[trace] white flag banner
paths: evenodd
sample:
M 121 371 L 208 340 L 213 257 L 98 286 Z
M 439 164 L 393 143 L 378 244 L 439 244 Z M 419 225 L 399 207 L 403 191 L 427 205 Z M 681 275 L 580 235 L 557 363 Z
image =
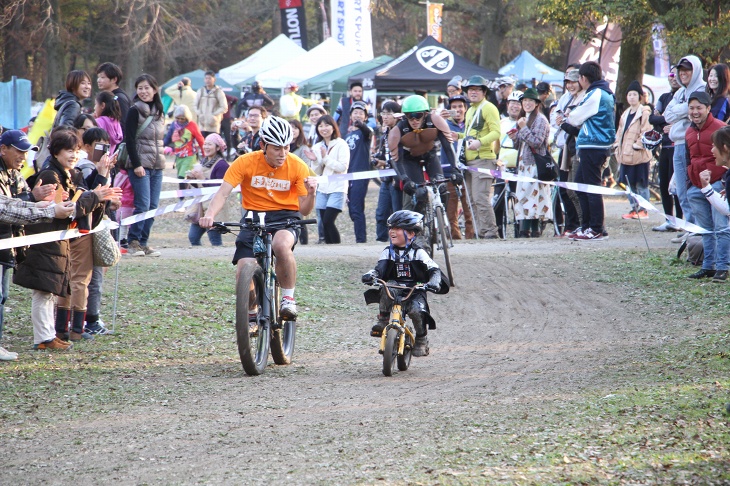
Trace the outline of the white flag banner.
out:
M 368 61 L 373 59 L 373 53 L 371 27 L 370 0 L 331 0 L 331 30 L 333 38 L 352 52 L 354 57 L 353 61 Z

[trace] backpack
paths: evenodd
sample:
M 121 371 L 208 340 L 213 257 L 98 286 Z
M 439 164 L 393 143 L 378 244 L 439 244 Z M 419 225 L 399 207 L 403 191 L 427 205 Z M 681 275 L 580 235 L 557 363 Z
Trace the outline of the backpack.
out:
M 39 138 L 38 143 L 39 149 L 34 160 L 34 168 L 36 173 L 40 172 L 41 168 L 40 165 L 46 161 L 50 155 L 50 134 L 59 124 L 59 116 L 69 104 L 77 102 L 73 100 L 69 100 L 61 106 L 59 110 L 56 113 L 53 124 L 48 132 L 44 132 L 44 135 Z

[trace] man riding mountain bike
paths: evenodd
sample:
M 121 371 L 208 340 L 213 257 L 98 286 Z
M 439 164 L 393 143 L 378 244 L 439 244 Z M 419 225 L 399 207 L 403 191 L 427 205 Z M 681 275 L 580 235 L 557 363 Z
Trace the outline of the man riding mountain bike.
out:
M 308 214 L 314 207 L 317 182 L 315 177 L 309 177 L 308 167 L 296 156 L 288 152 L 293 136 L 289 122 L 276 116 L 269 116 L 263 123 L 259 132 L 261 150 L 242 155 L 231 164 L 224 177 L 224 181 L 212 200 L 204 217 L 200 218 L 199 225 L 204 228 L 210 228 L 234 187 L 240 186 L 243 211 L 252 211 L 254 221 L 258 221 L 258 213 L 265 213 L 265 224 L 294 219 L 302 219 L 302 214 Z M 299 227 L 273 231 L 272 249 L 276 257 L 276 274 L 281 286 L 282 296 L 280 314 L 283 319 L 296 320 L 297 312 L 294 296 L 297 269 L 293 251 L 299 237 Z M 247 261 L 255 261 L 253 247 L 254 233 L 242 228 L 237 238 L 235 251 L 232 263 L 237 266 L 237 279 Z
M 435 180 L 444 178 L 436 143 L 439 141 L 448 161 L 452 168 L 451 179 L 454 184 L 461 184 L 464 178 L 456 165 L 456 158 L 451 145 L 451 131 L 446 121 L 439 115 L 431 112 L 428 103 L 423 96 L 413 95 L 406 98 L 401 107 L 405 116 L 390 131 L 388 138 L 388 145 L 391 151 L 391 162 L 403 184 L 403 209 L 415 211 L 425 215 L 428 198 L 426 189 L 416 187 L 425 181 L 424 168 L 430 180 Z M 430 233 L 419 236 L 423 246 L 428 246 L 423 240 L 427 240 L 431 237 Z

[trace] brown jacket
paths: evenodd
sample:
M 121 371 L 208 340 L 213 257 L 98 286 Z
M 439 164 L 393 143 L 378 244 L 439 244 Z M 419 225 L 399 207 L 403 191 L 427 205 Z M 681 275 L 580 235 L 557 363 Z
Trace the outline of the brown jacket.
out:
M 643 133 L 652 129 L 652 125 L 648 122 L 651 114 L 651 108 L 643 104 L 637 111 L 624 134 L 624 128 L 631 108 L 627 108 L 622 115 L 619 124 L 616 134 L 615 151 L 615 155 L 618 162 L 625 165 L 636 165 L 650 161 L 652 157 L 651 152 L 643 146 L 641 139 Z M 641 148 L 638 150 L 634 148 L 634 144 Z

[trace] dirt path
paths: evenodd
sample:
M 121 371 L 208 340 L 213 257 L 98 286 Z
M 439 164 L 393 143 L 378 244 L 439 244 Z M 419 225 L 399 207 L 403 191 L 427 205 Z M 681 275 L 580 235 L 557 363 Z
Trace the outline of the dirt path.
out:
M 453 469 L 458 471 L 459 447 L 467 448 L 473 438 L 498 433 L 538 418 L 543 406 L 559 407 L 560 403 L 582 393 L 608 394 L 619 384 L 618 373 L 625 377 L 638 373 L 632 364 L 667 331 L 657 322 L 638 322 L 622 302 L 621 289 L 601 282 L 575 268 L 570 254 L 641 246 L 644 242 L 635 227 L 616 226 L 612 240 L 579 245 L 547 238 L 541 240 L 458 244 L 453 252 L 458 288 L 448 295 L 433 298 L 432 306 L 439 328 L 431 333 L 432 355 L 413 360 L 410 370 L 389 379 L 382 377 L 375 341 L 365 335 L 376 310 L 362 306 L 361 286 L 342 284 L 343 310 L 319 325 L 301 322 L 294 364 L 287 367 L 270 366 L 262 377 L 245 377 L 236 361 L 155 367 L 133 381 L 151 392 L 149 401 L 126 403 L 122 393 L 118 403 L 108 403 L 109 413 L 70 420 L 63 418 L 63 406 L 73 407 L 73 393 L 84 393 L 83 386 L 72 391 L 67 404 L 59 404 L 59 419 L 50 427 L 5 424 L 0 459 L 0 484 L 97 484 L 101 481 L 130 484 L 283 484 L 406 483 L 414 474 L 427 475 L 433 463 L 456 449 Z M 378 245 L 308 246 L 297 249 L 299 260 L 350 266 L 353 280 L 372 264 Z M 228 258 L 232 249 L 167 249 L 163 258 L 193 257 Z M 673 249 L 666 235 L 649 234 L 654 248 Z M 476 454 L 485 460 L 501 451 L 497 442 L 493 449 Z

